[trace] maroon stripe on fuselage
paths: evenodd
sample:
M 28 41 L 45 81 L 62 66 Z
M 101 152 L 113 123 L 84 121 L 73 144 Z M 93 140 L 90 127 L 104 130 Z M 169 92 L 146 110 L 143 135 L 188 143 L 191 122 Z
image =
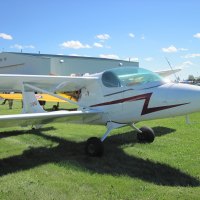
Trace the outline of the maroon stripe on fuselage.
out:
M 122 103 L 127 102 L 129 102 L 141 100 L 145 100 L 144 105 L 142 110 L 141 115 L 143 115 L 159 111 L 172 108 L 175 107 L 176 107 L 180 106 L 185 105 L 190 103 L 184 103 L 171 105 L 163 106 L 148 108 L 148 107 L 152 93 L 147 93 L 145 94 L 144 94 L 136 96 L 120 99 L 112 101 L 102 103 L 98 104 L 92 105 L 89 107 L 94 107 L 110 105 Z
M 96 104 L 89 107 L 92 107 L 102 106 L 116 104 L 125 102 L 134 101 L 145 99 L 146 99 L 147 95 L 151 95 L 151 93 L 147 93 L 147 94 L 140 95 L 126 98 L 112 101 L 108 102 L 103 102 L 105 103 Z

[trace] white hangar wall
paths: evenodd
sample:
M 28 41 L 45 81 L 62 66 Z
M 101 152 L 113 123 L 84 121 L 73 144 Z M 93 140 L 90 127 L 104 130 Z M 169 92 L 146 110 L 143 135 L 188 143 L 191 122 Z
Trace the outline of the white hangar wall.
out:
M 75 74 L 94 73 L 100 72 L 107 69 L 117 67 L 119 67 L 121 64 L 125 66 L 134 66 L 138 67 L 138 63 L 136 62 L 131 62 L 119 60 L 107 59 L 98 58 L 78 57 L 74 57 L 68 56 L 70 57 L 56 57 L 51 59 L 51 72 L 52 74 L 65 75 Z
M 49 58 L 39 57 L 35 57 L 28 55 L 25 56 L 25 55 L 18 53 L 9 53 L 5 52 L 0 54 L 0 73 L 3 74 L 36 74 L 40 75 L 49 74 L 50 68 L 50 60 Z
M 57 75 L 65 75 L 78 74 L 80 75 L 86 73 L 96 73 L 110 68 L 119 67 L 120 65 L 127 66 L 132 66 L 139 67 L 139 62 L 132 62 L 121 60 L 108 59 L 100 58 L 87 57 L 67 56 L 60 55 L 38 54 L 22 53 L 8 52 L 0 53 L 0 74 L 31 74 L 46 75 L 50 74 Z

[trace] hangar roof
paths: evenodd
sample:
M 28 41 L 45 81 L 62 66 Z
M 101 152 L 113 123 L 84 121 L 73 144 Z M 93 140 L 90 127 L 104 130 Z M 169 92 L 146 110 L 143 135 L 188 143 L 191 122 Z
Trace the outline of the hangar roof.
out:
M 30 53 L 14 52 L 1 52 L 4 53 L 18 54 L 20 55 L 35 56 L 39 57 L 54 58 L 58 57 L 62 58 L 66 57 L 64 58 L 70 58 L 74 59 L 72 58 L 78 59 L 76 58 L 83 59 L 87 59 L 102 60 L 100 61 L 105 60 L 116 61 L 116 60 L 120 62 L 120 61 L 123 62 L 129 62 L 129 61 L 117 59 L 101 58 L 97 57 L 93 57 L 79 56 L 75 56 L 63 55 L 47 54 L 34 53 Z M 138 62 L 134 61 L 130 61 L 131 62 L 135 64 L 138 64 Z

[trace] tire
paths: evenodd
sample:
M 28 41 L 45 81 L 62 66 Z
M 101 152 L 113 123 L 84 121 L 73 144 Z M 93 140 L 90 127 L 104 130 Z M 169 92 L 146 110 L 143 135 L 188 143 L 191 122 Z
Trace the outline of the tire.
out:
M 103 144 L 100 139 L 95 137 L 92 137 L 88 139 L 86 143 L 85 149 L 85 153 L 90 156 L 93 157 L 100 157 L 102 156 L 104 151 Z
M 138 141 L 144 143 L 152 143 L 154 141 L 155 137 L 154 131 L 150 128 L 148 127 L 143 127 L 139 129 L 143 132 L 142 133 L 138 133 L 137 136 Z
M 58 106 L 57 105 L 53 105 L 52 109 L 53 111 L 57 111 L 58 110 Z

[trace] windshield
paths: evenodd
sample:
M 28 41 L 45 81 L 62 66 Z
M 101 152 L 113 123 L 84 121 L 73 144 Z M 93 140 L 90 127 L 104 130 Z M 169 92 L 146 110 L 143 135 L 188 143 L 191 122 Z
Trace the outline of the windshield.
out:
M 102 76 L 102 80 L 103 84 L 107 87 L 115 87 L 130 86 L 139 85 L 147 83 L 151 83 L 156 82 L 163 83 L 165 82 L 162 77 L 155 73 L 145 69 L 137 67 L 123 67 L 119 68 L 115 68 L 111 70 L 104 72 Z

